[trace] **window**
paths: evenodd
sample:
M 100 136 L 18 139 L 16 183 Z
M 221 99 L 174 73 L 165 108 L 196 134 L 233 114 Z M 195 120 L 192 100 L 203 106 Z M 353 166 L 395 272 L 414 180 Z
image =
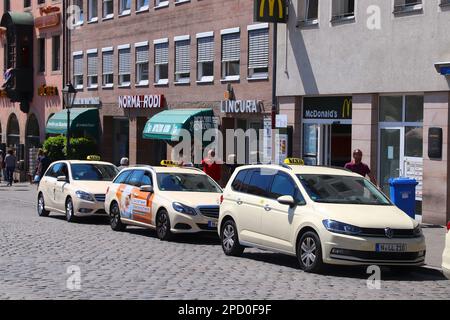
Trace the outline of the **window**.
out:
M 332 17 L 331 21 L 335 21 L 349 18 L 350 19 L 354 18 L 355 0 L 332 0 Z
M 83 87 L 83 55 L 82 53 L 80 54 L 74 54 L 73 59 L 73 70 L 74 84 L 77 90 L 78 89 L 82 89 Z
M 298 16 L 299 22 L 310 23 L 318 23 L 318 0 L 298 0 Z
M 395 0 L 394 5 L 394 13 L 401 13 L 405 12 L 418 11 L 423 9 L 422 2 L 421 0 Z
M 93 22 L 98 20 L 98 1 L 96 0 L 88 0 L 88 18 L 90 22 Z
M 239 80 L 240 70 L 240 32 L 235 32 L 233 33 L 222 33 L 222 80 Z
M 24 0 L 24 8 L 31 7 L 31 0 Z
M 127 184 L 132 186 L 139 187 L 141 186 L 141 181 L 144 175 L 145 171 L 143 170 L 134 170 L 130 176 L 128 180 Z
M 182 40 L 175 40 L 175 81 L 179 83 L 189 83 L 190 79 L 190 42 L 189 38 Z
M 258 169 L 253 171 L 250 179 L 249 182 L 247 193 L 258 196 L 265 197 L 269 197 L 268 189 L 272 181 L 273 175 L 271 174 L 263 174 L 260 169 Z
M 113 0 L 103 0 L 103 18 L 106 19 L 112 18 L 114 15 L 114 13 Z
M 52 71 L 59 71 L 61 67 L 60 54 L 60 37 L 59 35 L 57 36 L 53 36 L 52 39 Z
M 119 81 L 118 79 L 119 86 L 129 86 L 131 81 L 131 52 L 129 46 L 125 46 L 124 48 L 119 47 L 118 53 L 119 55 Z
M 148 185 L 153 185 L 152 180 L 152 174 L 150 172 L 146 171 L 145 171 L 144 175 L 142 176 L 141 183 L 140 181 L 141 186 Z
M 38 0 L 37 3 L 40 4 L 44 4 L 45 2 L 45 0 Z
M 168 82 L 168 42 L 162 42 L 160 43 L 155 43 L 155 83 L 158 84 L 167 84 Z
M 103 78 L 102 85 L 105 87 L 112 87 L 113 85 L 113 52 L 112 48 L 104 48 L 102 51 L 102 55 L 103 75 L 102 73 Z
M 274 178 L 271 186 L 269 194 L 272 199 L 277 199 L 282 196 L 290 196 L 299 204 L 305 204 L 305 201 L 302 196 L 294 181 L 287 175 L 279 172 Z
M 39 58 L 38 71 L 41 72 L 45 72 L 45 57 L 46 53 L 45 46 L 45 38 L 39 38 L 38 41 Z
M 122 172 L 114 179 L 113 183 L 118 184 L 122 184 L 126 183 L 126 181 L 132 171 L 133 170 L 129 170 Z
M 409 95 L 405 96 L 380 96 L 379 119 L 380 122 L 400 122 L 419 123 L 423 122 L 423 110 L 424 100 L 423 96 L 419 95 Z
M 98 84 L 98 57 L 97 50 L 92 50 L 92 52 L 88 52 L 87 55 L 88 70 L 87 72 L 88 88 L 97 88 Z
M 120 15 L 125 15 L 130 14 L 131 4 L 131 0 L 119 0 L 119 11 Z
M 238 191 L 238 192 L 242 190 L 242 186 L 244 185 L 245 178 L 249 170 L 241 170 L 237 175 L 232 184 L 231 187 L 234 191 Z
M 78 6 L 80 10 L 80 13 L 78 19 L 79 19 L 77 23 L 79 25 L 83 24 L 84 19 L 84 15 L 83 0 L 73 0 L 73 5 Z
M 136 46 L 136 83 L 139 85 L 146 85 L 148 84 L 149 76 L 149 47 L 147 43 L 146 45 L 144 45 Z
M 73 180 L 82 181 L 112 181 L 117 174 L 118 170 L 115 166 L 111 165 L 97 164 L 71 164 L 71 169 Z
M 197 80 L 201 82 L 210 82 L 214 80 L 214 36 L 209 36 L 201 37 L 197 36 Z
M 158 7 L 164 7 L 169 5 L 169 1 L 167 0 L 155 0 L 155 5 L 156 9 Z
M 149 0 L 136 0 L 136 9 L 137 11 L 141 11 L 148 10 L 149 8 Z
M 269 54 L 269 30 L 266 26 L 265 28 L 253 30 L 249 30 L 249 51 L 248 74 L 249 78 L 268 78 Z

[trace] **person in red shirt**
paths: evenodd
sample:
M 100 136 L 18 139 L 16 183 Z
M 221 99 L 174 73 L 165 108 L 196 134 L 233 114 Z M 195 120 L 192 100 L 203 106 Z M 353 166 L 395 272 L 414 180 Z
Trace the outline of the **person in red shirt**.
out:
M 213 150 L 209 150 L 208 152 L 208 156 L 202 160 L 201 164 L 203 168 L 203 171 L 207 174 L 214 180 L 218 183 L 220 182 L 221 178 L 221 165 L 216 162 L 215 157 L 215 151 Z
M 364 177 L 368 176 L 370 180 L 373 184 L 377 185 L 376 179 L 375 178 L 371 172 L 370 168 L 366 164 L 362 162 L 363 152 L 359 149 L 355 149 L 353 152 L 353 161 L 346 164 L 345 168 Z

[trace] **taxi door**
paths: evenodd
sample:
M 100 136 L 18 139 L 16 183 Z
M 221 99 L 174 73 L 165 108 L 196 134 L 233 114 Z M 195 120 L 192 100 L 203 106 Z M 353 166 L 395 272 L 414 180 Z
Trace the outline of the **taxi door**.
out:
M 54 205 L 55 209 L 60 210 L 65 212 L 66 191 L 69 181 L 69 176 L 68 167 L 66 163 L 61 163 L 59 167 L 56 172 L 56 178 L 54 181 Z M 57 181 L 57 176 L 66 176 L 67 180 L 65 181 Z
M 152 204 L 154 196 L 154 192 L 141 191 L 140 188 L 142 186 L 153 186 L 153 181 L 151 172 L 145 170 L 140 176 L 140 180 L 136 188 L 133 189 L 131 197 L 133 206 L 132 210 L 133 220 L 139 222 L 151 225 L 153 216 L 152 211 Z

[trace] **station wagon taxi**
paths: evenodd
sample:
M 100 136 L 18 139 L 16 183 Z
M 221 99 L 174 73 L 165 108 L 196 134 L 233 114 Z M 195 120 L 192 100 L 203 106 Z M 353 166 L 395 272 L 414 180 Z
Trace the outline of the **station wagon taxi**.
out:
M 193 167 L 180 167 L 175 162 L 163 161 L 164 166 L 157 167 L 145 166 L 130 167 L 121 171 L 110 186 L 106 194 L 105 209 L 110 217 L 111 228 L 116 231 L 123 231 L 129 225 L 155 229 L 159 240 L 170 240 L 175 233 L 217 232 L 217 220 L 219 213 L 219 203 L 222 190 L 218 184 L 202 171 Z
M 246 247 L 254 247 L 297 256 L 301 268 L 308 272 L 319 272 L 325 264 L 346 265 L 383 265 L 407 267 L 423 265 L 425 258 L 425 241 L 418 223 L 394 205 L 390 201 L 376 186 L 362 176 L 343 169 L 297 165 L 291 165 L 302 161 L 291 161 L 284 165 L 261 165 L 245 166 L 237 168 L 224 190 L 220 211 L 218 232 L 221 238 L 223 251 L 227 255 L 240 256 Z

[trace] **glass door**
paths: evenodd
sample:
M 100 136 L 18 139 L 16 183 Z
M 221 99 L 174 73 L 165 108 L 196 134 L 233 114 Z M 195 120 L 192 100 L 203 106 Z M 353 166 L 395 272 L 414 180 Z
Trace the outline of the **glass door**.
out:
M 403 144 L 404 128 L 380 128 L 380 185 L 384 193 L 389 194 L 389 179 L 402 176 L 403 152 L 404 148 Z

